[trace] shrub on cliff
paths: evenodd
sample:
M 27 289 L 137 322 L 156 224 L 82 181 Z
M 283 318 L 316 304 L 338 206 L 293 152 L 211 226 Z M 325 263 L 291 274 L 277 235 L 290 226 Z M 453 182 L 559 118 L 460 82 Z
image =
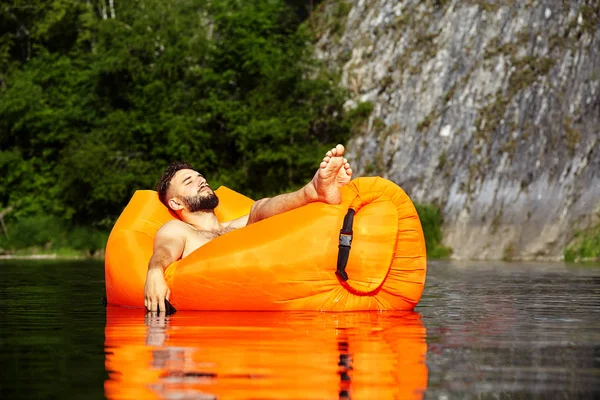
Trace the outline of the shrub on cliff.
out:
M 570 246 L 567 247 L 564 253 L 564 257 L 565 261 L 570 262 L 589 261 L 600 260 L 600 224 L 591 229 L 584 231 L 578 232 L 575 237 Z
M 441 230 L 442 224 L 442 216 L 438 207 L 430 204 L 415 204 L 423 229 L 424 233 L 428 257 L 438 259 L 448 258 L 453 251 L 449 248 L 444 246 L 442 242 L 442 234 Z

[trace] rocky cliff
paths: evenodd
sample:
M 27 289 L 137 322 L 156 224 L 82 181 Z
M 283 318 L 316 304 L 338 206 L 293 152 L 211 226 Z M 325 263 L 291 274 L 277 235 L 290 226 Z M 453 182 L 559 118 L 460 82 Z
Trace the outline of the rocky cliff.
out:
M 596 0 L 564 1 L 553 0 L 495 1 L 338 0 L 324 2 L 312 17 L 313 29 L 317 32 L 316 53 L 329 67 L 341 72 L 341 83 L 351 90 L 346 106 L 354 107 L 361 102 L 370 102 L 372 109 L 368 122 L 357 128 L 347 147 L 357 175 L 381 175 L 401 185 L 414 201 L 433 203 L 439 206 L 444 216 L 444 242 L 453 249 L 455 258 L 488 259 L 527 259 L 560 258 L 566 245 L 576 231 L 598 223 L 600 219 L 600 2 Z

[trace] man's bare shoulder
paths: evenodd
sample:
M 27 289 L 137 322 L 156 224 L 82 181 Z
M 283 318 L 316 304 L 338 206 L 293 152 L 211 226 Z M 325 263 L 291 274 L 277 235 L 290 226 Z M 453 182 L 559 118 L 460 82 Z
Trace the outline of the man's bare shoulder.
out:
M 157 232 L 157 237 L 162 237 L 166 236 L 171 237 L 176 236 L 185 235 L 192 229 L 190 225 L 182 221 L 178 220 L 171 220 L 162 225 Z
M 157 249 L 161 249 L 168 252 L 172 261 L 179 259 L 183 253 L 187 240 L 189 226 L 183 222 L 178 220 L 173 220 L 166 223 L 158 230 L 154 239 L 154 249 L 156 254 Z

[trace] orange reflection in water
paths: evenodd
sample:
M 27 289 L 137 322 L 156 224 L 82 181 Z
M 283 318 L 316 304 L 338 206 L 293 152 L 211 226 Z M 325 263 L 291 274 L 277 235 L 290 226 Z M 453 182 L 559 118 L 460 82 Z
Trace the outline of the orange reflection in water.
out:
M 105 382 L 105 396 L 109 399 L 243 399 L 251 398 L 270 399 L 302 398 L 306 399 L 421 399 L 427 386 L 425 327 L 417 312 L 356 313 L 280 312 L 179 312 L 167 318 L 145 315 L 145 310 L 108 306 L 105 332 L 106 368 L 110 377 Z

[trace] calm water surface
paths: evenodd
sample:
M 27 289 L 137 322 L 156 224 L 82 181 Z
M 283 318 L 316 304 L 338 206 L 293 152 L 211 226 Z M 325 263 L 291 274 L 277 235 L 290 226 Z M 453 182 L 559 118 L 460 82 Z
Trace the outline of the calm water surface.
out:
M 183 312 L 164 318 L 147 316 L 140 310 L 101 306 L 104 289 L 103 263 L 98 261 L 40 261 L 0 260 L 0 327 L 1 398 L 80 399 L 289 399 L 485 399 L 562 398 L 591 399 L 600 397 L 600 266 L 566 266 L 562 264 L 474 263 L 430 262 L 425 294 L 415 312 L 330 314 L 324 313 Z

